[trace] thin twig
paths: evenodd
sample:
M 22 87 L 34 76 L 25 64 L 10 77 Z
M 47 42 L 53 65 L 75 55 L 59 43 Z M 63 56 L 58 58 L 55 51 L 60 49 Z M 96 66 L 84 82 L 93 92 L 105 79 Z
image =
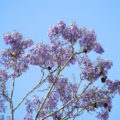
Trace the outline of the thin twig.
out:
M 64 105 L 60 108 L 56 110 L 56 111 L 49 114 L 41 119 L 42 120 L 43 120 L 48 117 L 49 117 L 57 112 L 61 110 L 71 103 L 71 102 L 75 100 L 75 98 L 73 98 L 70 100 Z M 81 94 L 77 97 L 79 99 L 90 85 L 93 83 L 91 81 L 85 88 Z
M 73 53 L 69 58 L 67 61 L 60 70 L 58 70 L 57 74 L 54 81 L 51 86 L 49 90 L 42 103 L 40 107 L 39 108 L 34 120 L 38 120 L 37 119 L 41 110 L 47 99 L 56 81 L 58 77 L 58 76 L 63 69 L 65 68 L 68 63 L 72 58 L 75 54 Z
M 27 97 L 29 94 L 30 94 L 36 89 L 46 80 L 48 76 L 42 81 L 42 80 L 44 76 L 44 72 L 41 70 L 43 74 L 41 79 L 39 83 L 26 94 L 23 98 L 14 109 L 14 111 L 20 106 Z

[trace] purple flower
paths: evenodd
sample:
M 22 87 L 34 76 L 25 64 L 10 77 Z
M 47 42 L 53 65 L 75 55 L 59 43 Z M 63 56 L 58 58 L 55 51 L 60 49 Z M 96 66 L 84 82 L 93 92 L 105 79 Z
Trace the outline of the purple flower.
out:
M 54 64 L 53 58 L 54 59 L 52 55 L 50 46 L 48 45 L 46 45 L 42 43 L 38 44 L 36 46 L 32 46 L 30 49 L 31 54 L 30 52 L 31 56 L 30 57 L 30 62 L 29 60 L 30 64 L 34 65 L 38 65 L 43 67 L 47 66 L 51 66 L 51 68 Z
M 60 99 L 63 103 L 64 105 L 66 103 L 74 97 L 75 97 L 75 93 L 77 88 L 77 85 L 76 84 L 72 84 L 68 82 L 67 78 L 65 78 L 62 76 L 60 76 L 56 81 L 55 85 L 56 93 L 57 94 L 60 96 Z M 54 81 L 51 81 L 54 79 L 51 77 L 49 77 L 48 82 L 49 80 L 50 84 Z
M 94 31 L 93 30 L 89 30 L 87 31 L 85 27 L 82 27 L 79 29 L 76 23 L 73 23 L 68 26 L 66 26 L 66 25 L 63 21 L 59 21 L 57 25 L 53 26 L 51 26 L 49 30 L 48 35 L 49 38 L 52 43 L 58 40 L 59 38 L 60 37 L 61 37 L 69 43 L 73 43 L 72 44 L 76 43 L 77 39 L 79 41 L 80 45 L 81 48 L 82 46 L 83 50 L 84 51 L 88 52 L 92 50 L 93 50 L 97 53 L 102 54 L 104 51 L 102 47 L 99 43 L 96 42 L 96 35 Z
M 86 29 L 81 29 L 81 31 L 83 30 L 83 32 L 81 32 L 82 34 L 82 35 L 79 41 L 81 47 L 83 47 L 83 51 L 85 48 L 87 52 L 91 51 L 93 48 L 95 52 L 98 53 L 102 54 L 104 51 L 101 45 L 96 42 L 96 36 L 94 31 L 92 30 L 90 30 L 86 31 Z
M 25 120 L 33 120 L 33 116 L 30 114 L 29 114 L 25 116 L 24 119 Z
M 92 80 L 92 81 L 96 80 L 101 76 L 106 76 L 108 72 L 108 71 L 111 67 L 112 66 L 112 62 L 107 60 L 104 60 L 99 57 L 93 62 L 90 61 L 89 57 L 85 56 L 84 56 L 79 60 L 78 61 L 78 62 L 81 66 L 83 63 L 83 68 L 82 72 L 84 79 L 86 79 L 90 81 Z
M 35 96 L 31 99 L 27 99 L 25 103 L 26 107 L 26 114 L 23 120 L 32 120 L 38 111 L 39 108 L 42 104 L 44 99 L 45 100 L 44 104 L 41 110 L 38 114 L 38 119 L 41 119 L 50 113 L 55 112 L 53 115 L 48 118 L 48 119 L 52 117 L 53 120 L 59 120 L 67 114 L 70 113 L 67 117 L 69 117 L 79 110 L 84 109 L 93 112 L 99 110 L 97 117 L 102 120 L 108 120 L 109 113 L 112 107 L 112 99 L 115 93 L 120 93 L 120 80 L 113 81 L 109 80 L 107 75 L 112 66 L 112 62 L 108 60 L 105 60 L 99 57 L 93 63 L 90 58 L 85 54 L 93 50 L 97 53 L 101 54 L 105 51 L 100 44 L 96 40 L 96 33 L 92 30 L 88 30 L 84 27 L 79 28 L 75 22 L 67 26 L 63 21 L 59 21 L 56 25 L 50 27 L 48 34 L 51 44 L 46 44 L 42 43 L 32 46 L 34 42 L 30 39 L 24 40 L 22 35 L 18 32 L 8 33 L 2 36 L 6 45 L 9 45 L 9 48 L 5 50 L 0 52 L 1 57 L 0 60 L 1 67 L 0 72 L 0 86 L 1 84 L 0 93 L 0 119 L 3 120 L 5 119 L 6 104 L 5 103 L 10 98 L 7 98 L 8 94 L 6 84 L 1 85 L 9 78 L 8 73 L 14 70 L 14 73 L 9 76 L 16 78 L 18 77 L 29 68 L 29 65 L 35 65 L 40 67 L 46 69 L 49 76 L 45 82 L 49 83 L 45 85 L 54 85 L 52 89 L 46 99 L 41 96 Z M 88 80 L 89 82 L 93 82 L 101 78 L 102 84 L 103 82 L 105 86 L 100 90 L 96 87 L 92 86 L 91 89 L 89 86 L 87 89 L 83 90 L 82 94 L 77 93 L 79 92 L 76 84 L 70 83 L 67 78 L 65 78 L 60 72 L 57 78 L 55 82 L 55 80 L 57 71 L 56 68 L 63 70 L 64 68 L 76 63 L 77 60 L 79 64 L 81 69 L 81 75 L 82 79 Z M 58 109 L 59 103 L 63 106 L 71 100 L 75 100 L 70 103 L 66 105 L 64 109 L 60 109 L 60 111 L 54 112 Z M 80 49 L 78 52 L 74 45 L 79 42 Z M 86 53 L 79 57 L 79 52 Z M 27 50 L 30 46 L 30 50 L 28 52 Z M 69 60 L 69 59 L 73 54 L 74 56 Z M 8 119 L 10 120 L 11 118 L 9 115 Z M 73 112 L 70 111 L 73 110 Z
M 62 37 L 66 40 L 71 43 L 73 43 L 77 41 L 77 38 L 78 40 L 80 35 L 79 34 L 79 30 L 76 24 L 77 23 L 73 23 L 69 25 L 62 34 Z
M 110 92 L 117 93 L 119 93 L 120 95 L 120 81 L 116 80 L 117 81 L 112 81 L 108 79 L 106 82 L 106 84 L 109 91 L 110 89 Z
M 3 82 L 8 79 L 8 75 L 6 71 L 1 69 L 0 70 L 0 82 Z
M 50 66 L 52 67 L 56 67 L 56 66 L 65 64 L 69 58 L 72 54 L 72 49 L 69 47 L 65 47 L 66 43 L 58 41 L 59 42 L 56 42 L 52 43 L 51 47 L 50 45 L 46 45 L 42 43 L 35 45 L 37 46 L 32 46 L 30 50 L 31 54 L 30 52 L 31 55 L 30 60 L 30 64 L 34 65 L 38 65 L 46 68 L 46 67 Z M 74 64 L 76 60 L 76 59 L 74 56 L 70 61 L 69 63 Z M 69 65 L 68 63 L 67 65 Z
M 96 117 L 99 119 L 104 120 L 108 120 L 109 114 L 107 113 L 109 112 L 105 110 L 105 111 L 100 112 Z
M 47 100 L 40 113 L 39 114 L 39 118 L 41 118 L 48 114 L 49 112 L 55 110 L 57 107 L 57 105 L 59 97 L 57 93 L 53 93 L 53 94 L 49 96 Z M 25 117 L 26 118 L 29 116 L 31 116 L 35 113 L 37 112 L 39 107 L 42 102 L 42 100 L 39 100 L 41 99 L 37 96 L 34 96 L 32 100 L 27 100 L 25 104 L 26 104 L 26 111 L 27 113 Z M 28 120 L 30 119 L 26 119 L 24 120 Z
M 4 35 L 3 34 L 3 38 L 5 42 L 5 44 L 9 44 L 10 46 L 11 51 L 17 53 L 15 54 L 19 54 L 24 51 L 24 49 L 28 48 L 29 47 L 33 44 L 33 41 L 31 39 L 25 40 L 27 41 L 23 40 L 23 39 L 22 35 L 18 32 L 14 31 L 13 33 L 8 33 Z
M 104 51 L 104 50 L 99 43 L 94 43 L 93 48 L 96 53 L 102 54 Z
M 85 92 L 81 98 L 80 99 L 80 107 L 85 108 L 86 108 L 87 111 L 94 111 L 99 108 L 101 108 L 102 111 L 103 109 L 108 112 L 109 112 L 109 111 L 112 107 L 112 97 L 108 95 L 106 95 L 103 91 L 103 93 L 96 88 L 92 88 L 90 89 L 85 91 Z
M 101 59 L 99 56 L 96 60 L 97 64 L 97 67 L 101 69 L 102 71 L 102 75 L 105 75 L 103 76 L 107 75 L 109 68 L 110 70 L 113 64 L 112 61 L 108 60 Z

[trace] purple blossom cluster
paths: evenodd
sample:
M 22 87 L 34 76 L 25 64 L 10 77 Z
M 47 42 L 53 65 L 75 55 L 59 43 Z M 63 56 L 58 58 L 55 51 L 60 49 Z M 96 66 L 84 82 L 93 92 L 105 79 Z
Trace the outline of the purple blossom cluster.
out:
M 66 25 L 63 21 L 59 21 L 57 25 L 53 26 L 51 26 L 48 33 L 49 39 L 50 39 L 52 43 L 57 40 L 60 36 L 65 40 L 68 42 L 73 44 L 77 42 L 78 40 L 80 44 L 80 47 L 82 47 L 84 52 L 88 52 L 92 50 L 93 50 L 97 53 L 102 54 L 104 51 L 102 47 L 99 43 L 96 42 L 96 36 L 94 31 L 93 30 L 89 30 L 87 31 L 85 27 L 78 28 L 77 24 L 75 23 L 73 23 L 68 26 L 66 26 Z
M 29 63 L 33 65 L 38 65 L 42 67 L 47 68 L 48 66 L 53 67 L 57 67 L 57 66 L 65 64 L 68 59 L 72 54 L 72 49 L 68 46 L 69 47 L 65 47 L 65 43 L 63 42 L 57 41 L 59 42 L 55 42 L 50 45 L 47 45 L 43 43 L 37 44 L 36 46 L 32 46 L 30 49 L 31 54 L 30 52 L 31 57 L 30 55 L 30 59 Z M 74 64 L 76 60 L 74 56 L 70 61 L 69 63 Z
M 84 79 L 91 81 L 95 81 L 96 80 L 100 77 L 103 76 L 101 77 L 105 77 L 107 75 L 108 71 L 111 67 L 112 66 L 112 62 L 108 60 L 104 60 L 99 57 L 97 58 L 95 62 L 92 63 L 88 56 L 83 56 L 79 62 L 81 64 L 83 64 L 83 71 L 82 72 Z
M 0 61 L 2 62 L 0 62 L 5 68 L 7 70 L 11 68 L 15 70 L 16 72 L 14 76 L 15 77 L 16 77 L 21 74 L 21 73 L 26 71 L 27 68 L 28 70 L 28 65 L 30 57 L 29 53 L 26 53 L 25 49 L 26 49 L 32 45 L 33 43 L 34 42 L 30 39 L 26 40 L 23 40 L 23 38 L 21 34 L 15 31 L 16 32 L 10 33 L 8 33 L 3 36 L 3 38 L 5 42 L 5 44 L 10 45 L 10 48 L 7 49 L 0 52 L 1 57 Z
M 1 69 L 0 70 L 0 120 L 4 120 L 4 115 L 6 111 L 6 107 L 5 104 L 7 100 L 6 96 L 4 95 L 7 95 L 7 91 L 6 87 L 3 83 L 7 81 L 8 77 L 8 75 L 6 71 Z
M 13 33 L 8 33 L 4 35 L 3 36 L 4 41 L 6 45 L 10 45 L 11 50 L 14 52 L 16 53 L 14 54 L 19 54 L 25 49 L 29 47 L 33 44 L 33 41 L 31 39 L 25 40 L 27 41 L 23 40 L 23 36 L 18 32 L 14 31 Z
M 71 56 L 73 52 L 72 49 L 70 45 L 68 46 L 67 47 L 65 42 L 57 41 L 59 42 L 56 42 L 52 43 L 51 47 L 51 51 L 53 54 L 52 53 L 54 60 L 53 60 L 56 64 L 56 65 L 60 66 L 58 65 L 64 65 L 70 57 Z M 75 64 L 76 60 L 76 56 L 73 56 L 72 58 L 67 65 L 74 64 Z
M 55 87 L 56 91 L 59 96 L 62 103 L 64 104 L 68 102 L 70 100 L 75 97 L 75 94 L 77 89 L 77 85 L 76 84 L 72 84 L 68 82 L 68 79 L 62 76 L 59 76 L 56 81 L 55 83 Z M 55 77 L 51 76 L 53 77 L 49 77 L 48 80 L 50 84 L 53 82 L 53 78 Z
M 33 113 L 37 113 L 38 109 L 42 102 L 38 96 L 35 96 L 31 99 L 33 100 L 27 100 L 26 103 L 26 111 L 27 113 L 25 117 L 24 116 L 24 120 L 33 120 Z M 43 108 L 42 109 L 42 110 L 39 114 L 39 118 L 42 118 L 43 117 L 57 108 L 57 105 L 59 97 L 56 93 L 52 93 L 48 98 L 48 99 L 45 104 Z
M 24 120 L 33 120 L 33 118 L 32 114 L 27 114 L 24 118 Z
M 111 103 L 112 101 L 110 96 L 106 96 L 106 94 L 102 93 L 96 88 L 92 88 L 90 89 L 85 91 L 84 95 L 82 96 L 81 101 L 82 106 L 83 106 L 87 109 L 85 110 L 92 111 L 96 109 L 96 108 L 100 108 L 103 107 L 105 109 L 110 110 L 112 107 Z
M 4 50 L 0 52 L 0 64 L 2 69 L 0 69 L 0 120 L 4 120 L 5 118 L 6 110 L 5 103 L 7 100 L 10 104 L 12 110 L 12 100 L 14 89 L 14 79 L 19 76 L 29 68 L 29 65 L 36 65 L 40 67 L 43 73 L 45 69 L 49 70 L 47 79 L 45 79 L 49 84 L 51 88 L 47 95 L 46 99 L 40 96 L 35 96 L 30 100 L 27 99 L 25 103 L 26 107 L 26 114 L 23 120 L 33 120 L 41 105 L 43 104 L 41 110 L 38 114 L 38 118 L 40 119 L 46 116 L 51 113 L 56 112 L 50 116 L 54 120 L 61 120 L 64 116 L 68 114 L 68 118 L 74 115 L 76 109 L 79 110 L 83 109 L 92 112 L 96 111 L 98 113 L 97 118 L 103 120 L 108 120 L 109 114 L 112 108 L 112 99 L 114 94 L 119 93 L 120 95 L 120 81 L 112 81 L 107 78 L 108 72 L 111 68 L 113 64 L 110 60 L 105 60 L 99 57 L 93 62 L 91 60 L 87 55 L 87 53 L 93 50 L 97 53 L 102 54 L 104 51 L 102 47 L 96 40 L 96 35 L 94 30 L 88 30 L 84 27 L 79 28 L 75 22 L 67 26 L 63 21 L 59 21 L 57 25 L 51 26 L 48 33 L 48 36 L 52 44 L 48 44 L 40 43 L 33 46 L 33 41 L 30 39 L 24 40 L 22 35 L 18 32 L 8 33 L 2 36 L 6 45 L 9 45 L 9 48 Z M 88 80 L 89 83 L 92 83 L 100 78 L 102 83 L 105 83 L 104 89 L 99 90 L 95 87 L 89 88 L 89 86 L 83 90 L 82 94 L 79 94 L 79 85 L 71 83 L 68 79 L 61 74 L 62 70 L 67 66 L 74 65 L 77 60 L 80 65 L 81 70 L 81 83 L 83 79 Z M 8 95 L 7 90 L 7 86 L 6 82 L 12 75 L 13 79 L 13 83 L 11 95 Z M 78 42 L 81 49 L 75 53 L 74 45 Z M 54 112 L 58 109 L 59 103 L 63 106 L 66 105 L 60 111 Z M 13 115 L 9 116 L 9 120 L 13 120 L 12 116 Z M 12 67 L 12 74 L 8 75 L 9 71 L 10 73 Z M 57 77 L 57 70 L 59 71 L 59 75 Z M 85 53 L 81 57 L 81 53 Z M 31 48 L 28 50 L 27 52 L 27 48 Z M 34 91 L 35 87 L 34 89 L 30 91 Z M 71 102 L 67 104 L 70 100 Z M 17 106 L 19 107 L 21 103 Z M 29 94 L 29 92 L 25 97 Z
M 96 117 L 101 120 L 108 120 L 109 116 L 109 113 L 105 110 L 104 109 L 101 113 L 100 111 Z
M 92 50 L 93 50 L 97 53 L 102 54 L 104 51 L 102 47 L 99 43 L 96 42 L 96 36 L 94 30 L 88 30 L 87 32 L 86 28 L 81 28 L 83 29 L 79 29 L 81 30 L 82 36 L 79 41 L 80 45 L 80 46 L 84 48 L 84 51 L 85 49 L 87 53 L 88 52 Z
M 47 114 L 52 112 L 56 110 L 57 108 L 58 102 L 62 102 L 63 105 L 73 98 L 75 97 L 76 87 L 77 89 L 76 85 L 74 85 L 70 83 L 69 84 L 67 78 L 65 78 L 62 76 L 58 78 L 55 84 L 55 90 L 48 98 L 43 108 L 39 114 L 39 118 L 41 118 L 47 115 Z M 36 96 L 31 100 L 27 100 L 26 103 L 26 109 L 27 113 L 24 119 L 27 120 L 29 120 L 29 115 L 30 116 L 32 116 L 34 112 L 37 112 L 38 108 L 38 106 L 40 106 L 42 102 L 38 96 Z M 62 116 L 61 112 L 57 112 L 57 113 L 52 115 L 53 120 L 58 120 L 59 117 L 60 119 L 63 115 Z M 50 85 L 53 82 L 52 79 L 54 77 L 49 77 L 48 82 L 49 80 Z M 74 102 L 69 105 L 71 106 L 67 106 L 68 111 L 70 110 L 69 108 L 74 106 Z M 33 117 L 30 117 L 31 118 Z M 33 119 L 30 119 L 31 120 Z
M 88 111 L 95 111 L 100 110 L 99 108 L 101 108 L 101 110 L 99 113 L 98 111 L 98 115 L 96 117 L 102 120 L 107 120 L 109 116 L 109 112 L 111 111 L 112 107 L 112 97 L 109 95 L 105 95 L 107 94 L 101 93 L 97 88 L 93 88 L 91 89 L 86 91 L 82 97 L 81 102 L 81 106 L 87 110 Z
M 3 112 L 4 114 L 6 109 L 5 108 L 5 100 L 0 92 L 0 113 L 2 113 Z
M 8 50 L 2 51 L 1 51 L 0 55 L 1 53 L 1 61 L 3 62 L 2 65 L 4 65 L 4 66 L 6 70 L 11 69 L 9 68 L 15 69 L 16 73 L 16 75 L 17 75 L 25 71 L 26 71 L 27 67 L 28 69 L 28 65 L 30 58 L 30 57 L 29 53 L 25 53 L 21 54 L 16 60 L 15 56 L 11 55 L 11 53 L 9 49 Z
M 8 75 L 6 71 L 1 69 L 0 70 L 0 83 L 6 81 L 8 79 Z
M 6 103 L 6 101 L 4 97 L 3 98 L 3 93 L 0 89 L 0 120 L 4 120 L 4 115 L 6 111 L 5 101 Z
M 24 116 L 24 120 L 33 120 L 33 115 L 34 109 L 36 111 L 37 110 L 39 105 L 40 105 L 40 101 L 38 96 L 34 96 L 31 101 L 27 99 L 25 105 L 26 103 L 26 111 L 27 113 L 25 117 Z
M 52 54 L 50 48 L 50 46 L 43 43 L 39 43 L 41 44 L 37 44 L 36 46 L 32 46 L 30 49 L 31 54 L 30 55 L 30 62 L 29 60 L 30 64 L 34 65 L 38 65 L 43 67 L 52 66 L 54 65 L 53 60 Z
M 116 80 L 117 81 L 112 81 L 108 79 L 106 82 L 107 88 L 109 91 L 110 92 L 115 93 L 119 93 L 120 95 L 120 81 Z

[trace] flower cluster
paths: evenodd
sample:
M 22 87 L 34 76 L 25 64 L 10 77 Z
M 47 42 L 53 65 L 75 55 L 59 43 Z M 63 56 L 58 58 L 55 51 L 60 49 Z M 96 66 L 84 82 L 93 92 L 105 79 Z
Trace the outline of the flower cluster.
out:
M 21 34 L 15 31 L 16 32 L 10 33 L 8 33 L 3 36 L 3 38 L 6 44 L 10 45 L 10 48 L 7 49 L 0 52 L 1 57 L 0 62 L 5 68 L 7 70 L 11 68 L 15 71 L 14 77 L 18 76 L 19 75 L 23 72 L 26 71 L 27 67 L 28 68 L 29 59 L 30 57 L 29 53 L 26 53 L 25 50 L 26 49 L 32 45 L 33 43 L 34 42 L 30 39 L 26 40 L 23 40 L 23 38 Z
M 6 120 L 4 119 L 4 115 L 6 112 L 6 101 L 8 100 L 6 96 L 8 95 L 7 91 L 6 87 L 7 88 L 5 84 L 4 84 L 7 80 L 8 79 L 8 75 L 6 71 L 1 69 L 0 70 L 0 120 Z
M 51 47 L 50 45 L 47 45 L 42 43 L 35 45 L 37 46 L 32 46 L 30 49 L 31 54 L 30 61 L 29 63 L 33 65 L 38 65 L 42 67 L 45 67 L 46 68 L 50 66 L 51 67 L 53 67 L 65 64 L 66 62 L 72 54 L 72 49 L 69 47 L 65 47 L 65 43 L 63 42 L 57 41 L 59 42 L 56 42 L 52 43 Z M 74 64 L 76 60 L 74 56 L 70 61 L 69 63 Z
M 75 23 L 73 23 L 68 26 L 66 26 L 66 25 L 63 21 L 59 21 L 57 25 L 53 26 L 51 26 L 48 33 L 49 39 L 50 39 L 52 43 L 57 40 L 60 36 L 65 40 L 70 43 L 74 44 L 77 40 L 79 41 L 80 45 L 83 49 L 84 52 L 88 52 L 92 50 L 93 50 L 97 53 L 102 54 L 104 51 L 100 44 L 96 42 L 96 36 L 94 31 L 93 30 L 89 30 L 87 31 L 85 27 L 78 28 L 77 24 Z
M 1 69 L 0 70 L 0 83 L 3 82 L 8 79 L 8 75 L 6 71 Z
M 108 110 L 112 108 L 111 103 L 111 97 L 109 96 L 105 96 L 107 95 L 101 92 L 96 88 L 92 88 L 88 90 L 86 90 L 86 91 L 82 97 L 81 99 L 83 106 L 87 106 L 85 108 L 88 110 L 95 110 L 95 108 L 97 108 L 102 107 L 106 109 L 107 107 L 108 109 Z
M 56 64 L 59 66 L 60 65 L 64 65 L 70 57 L 70 55 L 71 57 L 73 52 L 71 46 L 70 45 L 68 46 L 67 47 L 65 42 L 63 42 L 59 41 L 57 42 L 52 43 L 51 47 L 52 57 L 53 55 L 53 60 L 55 63 Z M 74 64 L 75 64 L 76 60 L 76 56 L 73 56 L 67 65 Z
M 49 45 L 46 45 L 42 43 L 38 44 L 36 46 L 32 46 L 30 49 L 31 54 L 30 52 L 31 56 L 30 57 L 30 62 L 29 60 L 30 64 L 34 65 L 38 65 L 43 67 L 47 66 L 45 67 L 49 66 L 53 66 L 54 62 L 53 64 L 53 57 L 51 52 L 50 47 Z
M 22 35 L 18 32 L 14 31 L 16 32 L 10 33 L 6 33 L 8 34 L 3 35 L 3 40 L 4 38 L 5 44 L 6 44 L 10 45 L 11 49 L 15 54 L 16 55 L 20 54 L 23 50 L 29 47 L 33 44 L 33 41 L 31 39 L 25 40 L 27 41 L 23 40 L 23 39 Z
M 78 63 L 83 64 L 83 71 L 82 72 L 84 79 L 91 81 L 95 81 L 96 80 L 101 76 L 102 76 L 101 80 L 104 82 L 103 80 L 107 78 L 107 76 L 106 76 L 108 72 L 108 71 L 111 67 L 112 66 L 112 62 L 108 60 L 104 60 L 99 57 L 97 58 L 95 62 L 92 63 L 88 56 L 83 56 L 80 61 L 80 62 Z
M 4 120 L 4 115 L 6 110 L 5 101 L 6 101 L 4 97 L 3 98 L 3 94 L 0 90 L 0 120 Z
M 103 93 L 96 88 L 92 88 L 92 89 L 86 91 L 82 97 L 81 100 L 81 107 L 85 108 L 87 111 L 96 111 L 98 108 L 98 111 L 100 107 L 102 112 L 99 112 L 97 116 L 97 118 L 101 119 L 102 120 L 107 120 L 109 115 L 110 110 L 111 112 L 112 104 L 112 97 Z
M 1 51 L 0 55 L 1 53 L 1 61 L 4 63 L 2 63 L 4 66 L 6 70 L 10 68 L 11 68 L 15 69 L 16 73 L 17 74 L 18 74 L 25 71 L 28 67 L 29 60 L 30 56 L 28 53 L 24 53 L 20 55 L 17 59 L 12 55 L 9 49 L 8 49 L 4 51 Z
M 82 36 L 79 41 L 81 47 L 83 47 L 86 52 L 88 52 L 92 50 L 93 50 L 97 53 L 102 54 L 104 51 L 100 44 L 96 42 L 96 36 L 94 31 L 92 30 L 88 30 L 87 32 L 86 28 L 81 28 L 80 30 L 82 34 Z
M 70 100 L 75 97 L 75 94 L 77 89 L 77 85 L 76 84 L 72 84 L 68 82 L 68 79 L 62 76 L 59 76 L 56 81 L 55 84 L 55 89 L 60 98 L 61 102 L 64 104 L 68 102 Z M 51 76 L 53 77 L 49 77 L 48 80 L 50 84 L 52 83 L 54 79 L 53 78 L 55 77 Z
M 112 93 L 119 93 L 120 95 L 120 81 L 116 80 L 117 81 L 112 81 L 108 79 L 106 82 L 106 84 L 108 88 L 107 89 Z
M 63 105 L 73 98 L 75 98 L 76 89 L 76 85 L 72 85 L 71 83 L 68 83 L 68 80 L 62 76 L 60 77 L 59 77 L 55 83 L 55 91 L 49 96 L 40 113 L 39 114 L 39 118 L 41 118 L 45 116 L 49 113 L 55 110 L 57 107 L 59 100 L 63 103 Z M 41 105 L 42 101 L 38 96 L 36 96 L 31 100 L 27 100 L 26 103 L 26 109 L 27 113 L 25 117 L 25 120 L 30 120 L 28 119 L 29 117 L 30 116 L 32 116 L 34 112 L 37 112 L 39 106 Z M 62 114 L 59 112 L 55 113 L 57 114 L 52 115 L 53 119 L 56 120 L 60 117 L 62 117 Z M 49 77 L 48 80 L 50 84 L 53 82 L 53 78 L 52 80 L 53 77 Z M 70 106 L 69 105 L 67 108 L 69 112 L 69 107 L 71 106 L 72 108 L 74 104 L 75 103 L 71 103 Z M 33 118 L 31 117 L 29 118 Z
M 37 110 L 39 105 L 40 105 L 40 101 L 38 96 L 34 96 L 32 100 L 30 101 L 31 100 L 26 100 L 26 104 L 25 102 L 26 106 L 26 111 L 27 113 L 25 117 L 24 116 L 24 120 L 33 120 L 33 115 L 32 115 L 35 109 L 35 112 Z
M 101 113 L 100 111 L 96 117 L 99 119 L 104 120 L 108 120 L 109 116 L 109 113 L 105 110 L 104 109 Z
M 32 116 L 34 112 L 37 113 L 38 111 L 39 106 L 42 104 L 42 100 L 39 100 L 41 99 L 37 96 L 34 96 L 32 100 L 27 100 L 26 103 L 26 109 L 27 113 L 24 119 L 25 120 L 33 120 L 32 117 Z M 48 98 L 48 99 L 45 104 L 40 113 L 39 114 L 39 118 L 42 118 L 43 117 L 52 111 L 56 109 L 54 108 L 57 108 L 57 105 L 59 97 L 56 93 L 51 94 Z
M 0 120 L 4 120 L 6 116 L 5 113 L 6 110 L 5 103 L 7 100 L 10 104 L 12 108 L 13 104 L 12 97 L 14 90 L 14 82 L 12 87 L 11 98 L 9 96 L 7 90 L 6 83 L 8 79 L 12 76 L 14 79 L 20 76 L 24 72 L 28 69 L 29 65 L 35 65 L 41 67 L 42 69 L 46 69 L 50 72 L 47 72 L 48 76 L 45 80 L 51 86 L 45 100 L 42 96 L 35 96 L 30 100 L 27 99 L 25 103 L 26 107 L 26 114 L 23 120 L 33 120 L 41 105 L 42 105 L 41 111 L 38 114 L 38 119 L 42 119 L 49 114 L 55 112 L 55 113 L 48 117 L 54 120 L 59 120 L 67 116 L 68 118 L 74 115 L 75 112 L 82 109 L 93 112 L 96 111 L 98 112 L 97 118 L 103 120 L 107 120 L 109 116 L 109 112 L 111 111 L 112 107 L 112 98 L 115 93 L 120 93 L 120 81 L 112 81 L 108 79 L 108 72 L 112 66 L 112 61 L 101 59 L 99 56 L 93 63 L 89 57 L 85 54 L 93 50 L 97 53 L 102 54 L 104 51 L 102 47 L 96 40 L 96 35 L 94 30 L 88 30 L 84 27 L 79 28 L 75 22 L 67 26 L 63 21 L 59 21 L 57 25 L 50 27 L 48 34 L 51 44 L 46 44 L 42 43 L 32 46 L 34 42 L 30 39 L 24 40 L 22 35 L 18 32 L 8 33 L 2 36 L 6 45 L 9 45 L 9 48 L 4 50 L 0 52 L 0 66 L 5 69 L 0 69 Z M 62 70 L 66 67 L 76 63 L 77 60 L 80 65 L 81 70 L 80 83 L 81 83 L 83 79 L 88 80 L 91 84 L 98 79 L 101 78 L 101 82 L 105 84 L 104 88 L 99 89 L 93 86 L 92 87 L 88 86 L 85 88 L 81 94 L 79 94 L 79 85 L 71 83 L 61 74 Z M 76 51 L 75 45 L 77 42 L 80 47 L 80 50 Z M 60 102 L 61 106 L 63 106 L 60 110 L 58 107 Z M 8 120 L 13 120 L 10 115 Z M 59 71 L 58 77 L 56 74 L 58 69 Z M 27 97 L 31 91 L 22 99 Z M 79 60 L 80 53 L 86 53 L 81 55 Z M 32 90 L 39 89 L 35 87 Z M 8 75 L 9 72 L 12 72 L 12 74 Z M 30 48 L 29 52 L 26 48 Z M 40 83 L 36 86 L 38 87 Z
M 0 95 L 0 113 L 3 113 L 1 112 L 5 113 L 5 107 L 4 103 L 5 99 L 4 100 L 1 94 Z

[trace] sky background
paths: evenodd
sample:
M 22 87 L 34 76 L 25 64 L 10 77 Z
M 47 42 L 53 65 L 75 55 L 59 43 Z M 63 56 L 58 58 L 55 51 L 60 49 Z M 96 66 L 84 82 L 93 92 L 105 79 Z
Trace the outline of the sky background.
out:
M 102 58 L 110 60 L 114 61 L 113 62 L 113 66 L 109 73 L 109 78 L 113 80 L 118 79 L 120 79 L 120 57 L 119 53 L 120 43 L 120 1 L 118 0 L 0 0 L 0 48 L 1 50 L 5 48 L 5 46 L 3 43 L 2 35 L 8 32 L 11 32 L 15 30 L 23 34 L 24 38 L 32 38 L 36 45 L 36 43 L 42 42 L 49 43 L 47 34 L 49 27 L 51 24 L 55 25 L 58 21 L 59 20 L 63 20 L 68 26 L 71 22 L 75 22 L 80 26 L 78 27 L 84 26 L 88 28 L 89 29 L 94 29 L 96 32 L 97 36 L 97 40 L 103 47 L 106 53 L 102 54 Z M 19 100 L 21 100 L 24 95 L 28 91 L 39 81 L 40 77 L 40 70 L 36 67 L 31 69 L 30 70 L 30 71 L 24 74 L 21 78 L 17 80 L 15 90 L 16 90 L 14 96 L 14 103 L 17 104 Z M 120 96 L 117 95 L 113 101 L 113 108 L 110 114 L 110 116 L 109 120 L 119 120 L 120 118 Z M 18 120 L 22 120 L 25 113 L 24 106 L 23 104 L 17 112 L 16 110 L 15 116 Z M 96 120 L 96 119 L 93 115 L 89 114 L 90 115 L 86 114 L 79 118 L 79 120 Z M 96 55 L 94 56 L 92 57 L 96 57 Z M 74 70 L 76 69 L 75 67 Z

